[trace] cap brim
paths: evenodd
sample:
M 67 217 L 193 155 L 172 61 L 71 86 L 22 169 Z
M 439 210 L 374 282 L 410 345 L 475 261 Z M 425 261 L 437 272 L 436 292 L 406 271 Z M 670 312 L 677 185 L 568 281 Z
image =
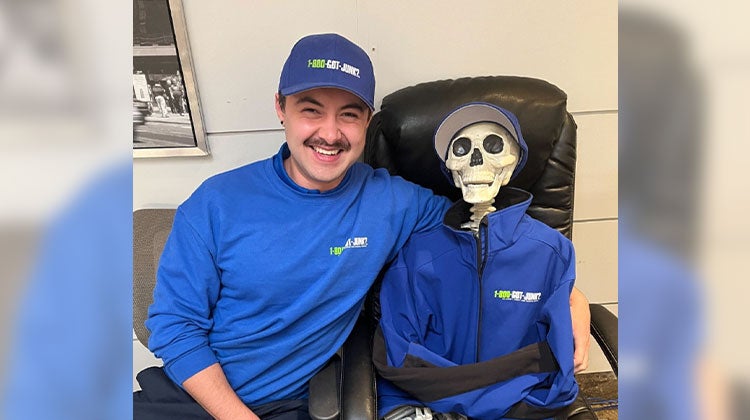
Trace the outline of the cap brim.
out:
M 509 118 L 503 112 L 496 108 L 487 104 L 473 103 L 461 107 L 449 114 L 438 127 L 435 134 L 434 144 L 437 154 L 443 162 L 447 159 L 448 148 L 453 137 L 457 132 L 469 125 L 480 122 L 489 122 L 496 123 L 504 127 L 514 135 L 517 142 L 520 137 L 515 126 Z
M 328 82 L 313 82 L 309 83 L 305 83 L 287 87 L 281 90 L 280 93 L 285 96 L 297 94 L 309 90 L 319 88 L 334 88 L 346 91 L 358 97 L 369 107 L 371 111 L 374 111 L 374 104 L 355 91 L 345 86 L 339 84 Z

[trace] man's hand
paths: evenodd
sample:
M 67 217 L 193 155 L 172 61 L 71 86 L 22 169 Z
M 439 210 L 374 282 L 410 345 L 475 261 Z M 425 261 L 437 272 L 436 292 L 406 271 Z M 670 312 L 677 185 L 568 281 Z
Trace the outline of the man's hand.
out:
M 588 300 L 581 291 L 574 287 L 570 297 L 570 306 L 572 321 L 574 344 L 574 374 L 584 370 L 588 367 L 590 336 L 590 323 L 591 317 Z

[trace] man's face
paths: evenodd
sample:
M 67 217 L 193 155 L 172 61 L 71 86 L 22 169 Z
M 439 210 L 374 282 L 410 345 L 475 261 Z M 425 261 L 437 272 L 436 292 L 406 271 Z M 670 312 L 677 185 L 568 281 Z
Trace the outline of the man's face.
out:
M 287 96 L 284 111 L 280 107 L 277 93 L 276 104 L 277 115 L 284 125 L 286 138 L 291 154 L 284 162 L 284 166 L 291 179 L 301 187 L 323 191 L 331 190 L 339 185 L 349 167 L 354 164 L 364 150 L 366 128 L 369 122 L 370 112 L 366 104 L 356 96 L 344 90 L 332 88 L 318 88 Z

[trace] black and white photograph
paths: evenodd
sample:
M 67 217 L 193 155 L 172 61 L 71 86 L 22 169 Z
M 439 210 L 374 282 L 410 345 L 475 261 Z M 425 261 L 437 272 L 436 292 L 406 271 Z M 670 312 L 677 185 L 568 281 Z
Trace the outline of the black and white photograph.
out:
M 192 69 L 190 53 L 181 0 L 134 0 L 133 5 L 133 141 L 134 157 L 198 156 L 207 155 L 208 151 Z

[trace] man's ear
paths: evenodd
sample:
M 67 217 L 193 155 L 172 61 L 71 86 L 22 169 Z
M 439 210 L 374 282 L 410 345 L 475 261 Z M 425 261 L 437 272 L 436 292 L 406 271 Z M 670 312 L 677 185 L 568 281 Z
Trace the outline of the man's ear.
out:
M 369 126 L 371 122 L 375 112 L 372 110 L 363 102 L 364 105 L 367 113 L 367 116 L 365 126 L 366 129 L 370 127 Z
M 277 92 L 274 97 L 274 103 L 277 116 L 282 125 L 284 121 L 285 117 L 285 113 L 284 112 L 281 108 L 279 100 L 279 93 Z

